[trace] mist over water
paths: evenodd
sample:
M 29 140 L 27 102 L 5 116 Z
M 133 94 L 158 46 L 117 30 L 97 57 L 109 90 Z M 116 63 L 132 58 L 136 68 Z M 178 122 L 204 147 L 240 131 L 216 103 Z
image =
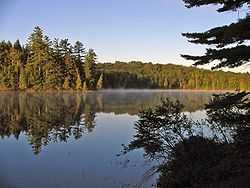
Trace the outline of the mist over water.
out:
M 145 179 L 145 173 L 151 168 L 153 164 L 143 158 L 143 151 L 139 150 L 122 157 L 116 156 L 122 148 L 121 145 L 129 142 L 135 132 L 134 128 L 134 124 L 138 119 L 137 113 L 144 108 L 152 107 L 160 103 L 162 99 L 168 97 L 172 100 L 178 100 L 185 105 L 184 112 L 198 120 L 204 116 L 203 106 L 211 99 L 212 92 L 200 92 L 172 90 L 120 90 L 106 90 L 86 93 L 86 94 L 75 92 L 44 93 L 6 92 L 0 94 L 0 146 L 1 150 L 0 157 L 0 187 L 36 188 L 69 187 L 86 187 L 90 188 L 103 187 L 151 187 L 156 181 L 156 175 Z M 205 134 L 211 134 L 210 130 L 203 130 Z

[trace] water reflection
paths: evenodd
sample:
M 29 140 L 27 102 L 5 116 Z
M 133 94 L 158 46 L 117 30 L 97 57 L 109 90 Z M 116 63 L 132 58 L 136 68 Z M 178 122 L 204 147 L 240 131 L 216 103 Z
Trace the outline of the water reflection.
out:
M 1 95 L 0 100 L 0 120 L 1 124 L 0 129 L 0 134 L 3 139 L 6 136 L 14 135 L 17 140 L 22 132 L 27 135 L 28 141 L 32 146 L 34 153 L 38 154 L 41 150 L 42 145 L 46 145 L 50 142 L 66 142 L 69 137 L 72 136 L 76 139 L 79 139 L 85 133 L 91 132 L 95 126 L 94 120 L 95 114 L 94 108 L 87 102 L 83 102 L 83 97 L 76 95 L 52 95 L 42 94 L 12 93 L 6 93 L 5 95 Z
M 120 114 L 127 113 L 133 115 L 143 108 L 159 104 L 161 99 L 167 97 L 176 98 L 183 102 L 186 107 L 184 110 L 189 112 L 196 111 L 203 108 L 204 102 L 209 100 L 211 93 L 192 93 L 175 91 L 177 92 L 166 92 L 162 91 L 154 92 L 128 91 L 124 92 L 116 91 L 104 91 L 102 92 L 98 92 L 85 94 L 77 93 L 35 93 L 11 92 L 1 93 L 0 98 L 0 136 L 3 138 L 14 135 L 17 140 L 22 132 L 25 134 L 29 143 L 32 147 L 35 154 L 39 154 L 43 146 L 47 145 L 51 142 L 66 142 L 71 137 L 78 139 L 84 135 L 94 131 L 96 125 L 95 121 L 96 113 L 100 112 Z
M 124 147 L 123 154 L 138 149 L 144 149 L 144 156 L 152 160 L 160 162 L 151 173 L 160 172 L 160 177 L 157 185 L 162 188 L 175 188 L 190 187 L 194 188 L 205 187 L 209 188 L 212 187 L 220 188 L 233 187 L 245 188 L 249 187 L 250 169 L 250 144 L 250 106 L 249 93 L 242 92 L 236 93 L 227 93 L 214 96 L 210 102 L 205 106 L 207 117 L 202 120 L 196 121 L 187 117 L 181 110 L 184 106 L 178 101 L 174 102 L 168 99 L 163 100 L 161 104 L 153 108 L 146 109 L 139 114 L 139 119 L 135 125 L 136 133 L 128 145 Z M 202 132 L 198 133 L 198 127 L 207 127 L 217 134 L 210 137 Z

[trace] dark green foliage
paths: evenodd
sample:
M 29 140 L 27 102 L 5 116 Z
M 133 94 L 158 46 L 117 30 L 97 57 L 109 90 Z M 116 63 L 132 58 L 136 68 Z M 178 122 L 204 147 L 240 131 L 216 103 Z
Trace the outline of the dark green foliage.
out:
M 227 26 L 217 27 L 207 31 L 203 33 L 183 33 L 182 35 L 188 38 L 190 43 L 191 42 L 197 44 L 207 44 L 211 45 L 212 44 L 216 44 L 218 48 L 219 47 L 223 47 L 230 44 L 237 43 L 243 43 L 245 39 L 246 40 L 250 40 L 250 33 L 249 29 L 250 25 L 250 17 L 246 17 L 245 19 L 240 19 L 237 23 L 233 23 Z
M 79 83 L 77 84 L 82 85 L 82 83 L 85 79 L 84 64 L 85 48 L 84 48 L 82 43 L 79 41 L 77 41 L 74 46 L 74 51 L 75 61 L 77 69 L 77 74 L 78 74 L 77 78 L 79 82 Z
M 51 88 L 61 89 L 64 82 L 66 66 L 64 60 L 63 52 L 62 51 L 61 47 L 59 43 L 59 39 L 54 39 L 52 46 L 52 60 L 49 66 L 51 67 L 50 75 L 51 73 L 50 79 L 53 84 L 52 84 L 53 86 Z
M 250 76 L 249 74 L 238 74 L 230 72 L 216 71 L 212 71 L 190 67 L 186 67 L 177 65 L 167 64 L 167 65 L 136 62 L 124 63 L 126 62 L 117 62 L 114 64 L 110 63 L 98 64 L 97 65 L 98 70 L 104 72 L 104 88 L 152 88 L 175 89 L 209 89 L 213 90 L 217 89 L 228 89 L 233 90 L 238 89 L 245 90 L 249 90 L 250 88 L 249 82 Z
M 9 56 L 10 63 L 8 67 L 9 69 L 9 81 L 12 89 L 16 89 L 18 88 L 19 80 L 20 69 L 22 61 L 21 48 L 20 48 L 16 45 L 19 43 L 15 43 L 16 47 L 16 48 L 14 47 L 10 49 Z
M 214 28 L 202 33 L 183 33 L 183 36 L 187 37 L 190 42 L 197 44 L 216 45 L 217 49 L 207 49 L 206 54 L 202 56 L 182 55 L 185 59 L 195 61 L 194 65 L 200 65 L 209 64 L 217 60 L 220 62 L 212 68 L 219 69 L 217 68 L 227 67 L 231 68 L 240 66 L 249 62 L 250 58 L 249 54 L 250 54 L 249 46 L 241 45 L 242 43 L 247 42 L 250 38 L 249 25 L 250 27 L 250 18 L 248 14 L 246 14 L 246 17 L 238 20 L 238 22 L 228 25 Z M 205 0 L 183 0 L 188 8 L 199 6 L 214 4 L 222 5 L 222 7 L 218 9 L 219 12 L 230 11 L 238 10 L 245 5 L 248 5 L 247 10 L 249 7 L 250 1 L 240 0 L 215 0 L 211 1 Z M 235 45 L 229 48 L 224 47 L 228 45 Z
M 207 49 L 207 51 L 205 55 L 203 56 L 199 56 L 181 55 L 186 59 L 195 61 L 194 65 L 203 65 L 208 64 L 216 60 L 219 60 L 220 64 L 219 62 L 216 66 L 212 67 L 212 69 L 216 69 L 220 68 L 227 67 L 231 68 L 238 67 L 249 62 L 250 58 L 250 47 L 248 46 L 242 45 L 236 47 L 221 49 L 220 50 L 214 49 Z
M 213 122 L 219 122 L 227 123 L 227 126 L 234 125 L 237 123 L 244 124 L 249 124 L 250 126 L 250 107 L 249 92 L 240 92 L 235 94 L 233 93 L 218 94 L 214 94 L 214 96 L 210 103 L 206 105 L 205 109 L 206 109 L 208 116 Z
M 196 188 L 203 187 L 208 188 L 212 187 L 217 188 L 241 187 L 246 188 L 249 186 L 250 150 L 249 146 L 250 140 L 250 121 L 249 114 L 250 104 L 249 93 L 243 92 L 237 93 L 230 93 L 214 95 L 212 99 L 206 106 L 208 119 L 206 118 L 198 122 L 186 117 L 181 111 L 182 105 L 178 102 L 172 102 L 167 98 L 162 104 L 152 109 L 145 110 L 139 115 L 139 119 L 135 125 L 136 133 L 133 140 L 123 150 L 124 153 L 136 149 L 143 148 L 146 156 L 153 160 L 157 160 L 161 165 L 156 166 L 156 171 L 160 173 L 160 177 L 157 185 L 162 188 L 178 188 L 187 187 Z M 225 129 L 229 130 L 233 139 L 229 142 L 229 138 L 225 139 L 219 139 L 218 136 L 204 137 L 202 133 L 199 135 L 195 135 L 195 129 L 205 124 L 213 129 L 215 126 L 222 137 L 231 137 L 225 134 Z
M 218 12 L 230 11 L 235 10 L 242 7 L 242 6 L 246 4 L 248 5 L 250 4 L 249 0 L 183 0 L 187 8 L 195 7 L 199 7 L 200 6 L 213 4 L 214 5 L 221 5 L 222 7 L 218 9 Z
M 80 41 L 77 41 L 74 46 L 74 50 L 75 56 L 78 61 L 78 63 L 82 63 L 80 62 L 84 60 L 85 50 L 85 49 L 83 45 Z
M 17 139 L 22 135 L 27 135 L 23 138 L 29 138 L 30 144 L 33 146 L 34 152 L 38 153 L 44 148 L 42 147 L 49 144 L 52 142 L 64 142 L 73 137 L 77 139 L 84 135 L 86 133 L 93 131 L 96 125 L 95 120 L 95 113 L 97 112 L 121 114 L 127 113 L 131 115 L 136 115 L 142 108 L 142 106 L 153 106 L 160 103 L 162 96 L 170 94 L 166 92 L 149 92 L 142 95 L 141 92 L 126 91 L 124 95 L 124 91 L 118 92 L 110 92 L 86 93 L 82 94 L 79 92 L 23 92 L 10 92 L 6 91 L 1 93 L 0 98 L 0 138 L 8 137 L 11 135 Z M 196 111 L 204 108 L 203 103 L 209 100 L 211 94 L 200 94 L 194 95 L 191 93 L 181 93 L 178 97 L 181 102 L 186 105 L 183 111 Z
M 13 45 L 9 42 L 2 41 L 0 44 L 0 88 L 5 89 L 9 88 L 10 89 L 17 89 L 19 84 L 20 67 L 23 65 L 23 62 L 25 58 L 25 52 L 23 48 L 20 45 L 19 41 L 17 40 Z
M 94 119 L 95 117 L 95 108 L 87 106 L 89 102 L 89 98 L 84 98 L 82 96 L 67 94 L 62 95 L 57 93 L 47 94 L 37 93 L 35 94 L 23 92 L 16 93 L 12 92 L 1 95 L 0 106 L 0 137 L 4 138 L 12 135 L 17 139 L 19 138 L 20 134 L 25 133 L 27 139 L 33 150 L 34 154 L 39 154 L 44 146 L 45 146 L 52 142 L 66 142 L 71 137 L 75 139 L 79 139 L 85 134 L 92 131 L 95 127 Z M 15 113 L 7 109 L 10 108 L 15 111 Z M 86 114 L 83 118 L 82 114 Z
M 192 136 L 189 138 L 184 140 L 177 144 L 171 152 L 169 152 L 169 157 L 170 159 L 168 163 L 161 166 L 161 173 L 158 185 L 161 188 L 179 188 L 188 187 L 192 188 L 207 187 L 213 185 L 217 188 L 216 184 L 221 181 L 220 179 L 224 175 L 218 175 L 219 173 L 214 173 L 220 160 L 222 160 L 225 154 L 222 148 L 221 149 L 222 145 L 206 138 L 198 136 Z M 224 168 L 220 173 L 225 173 L 230 169 Z
M 149 108 L 139 113 L 139 119 L 135 126 L 137 133 L 134 137 L 134 139 L 128 146 L 124 151 L 127 152 L 135 149 L 144 148 L 145 155 L 152 159 L 156 159 L 167 158 L 167 153 L 173 149 L 176 143 L 184 139 L 184 132 L 189 133 L 194 122 L 189 120 L 186 115 L 182 114 L 183 105 L 179 101 L 173 102 L 167 99 L 163 101 L 161 105 L 157 106 L 153 109 Z
M 143 148 L 147 156 L 161 163 L 157 169 L 160 174 L 158 186 L 162 188 L 177 188 L 188 187 L 196 188 L 203 187 L 207 188 L 214 187 L 218 188 L 223 187 L 249 187 L 250 147 L 249 149 L 250 106 L 249 93 L 245 92 L 239 92 L 237 93 L 229 93 L 214 95 L 213 99 L 206 106 L 207 118 L 200 122 L 194 123 L 191 118 L 184 121 L 173 121 L 175 126 L 180 122 L 179 127 L 173 127 L 172 119 L 176 117 L 176 113 L 180 114 L 176 107 L 181 106 L 174 103 L 170 103 L 168 99 L 154 109 L 144 110 L 135 126 L 136 132 L 134 138 L 125 149 L 125 153 L 135 149 Z M 194 65 L 202 65 L 212 63 L 215 59 L 221 62 L 213 68 L 230 67 L 236 67 L 249 62 L 249 46 L 239 45 L 249 39 L 249 16 L 238 22 L 238 23 L 212 29 L 204 33 L 188 33 L 182 34 L 190 39 L 190 42 L 203 44 L 216 44 L 218 49 L 208 49 L 204 56 L 194 56 L 184 55 L 183 57 L 187 59 L 196 61 Z M 249 5 L 250 1 L 238 0 L 184 0 L 187 7 L 201 6 L 203 5 L 216 4 L 223 5 L 217 10 L 220 12 L 241 8 L 245 4 Z M 212 130 L 217 129 L 223 139 L 221 139 L 216 136 L 209 138 L 192 134 L 195 125 L 203 125 L 204 122 L 210 126 Z M 184 130 L 180 136 L 180 140 L 175 141 L 175 136 L 182 127 Z M 233 140 L 230 140 L 225 133 L 225 129 L 230 130 Z M 237 46 L 229 48 L 223 48 L 224 46 L 238 42 Z M 190 82 L 194 84 L 200 83 L 200 76 Z M 190 122 L 194 125 L 192 127 L 188 126 Z
M 96 66 L 95 64 L 97 55 L 96 54 L 93 49 L 89 49 L 89 50 L 85 56 L 84 63 L 85 76 L 87 89 L 95 89 L 95 84 L 96 86 L 95 80 L 96 74 L 95 76 L 96 72 Z
M 34 87 L 38 89 L 40 88 L 42 89 L 44 84 L 46 75 L 47 73 L 45 69 L 45 65 L 49 63 L 50 59 L 49 45 L 49 41 L 45 40 L 47 39 L 43 34 L 43 32 L 41 28 L 37 27 L 36 26 L 33 32 L 29 38 L 28 44 L 28 48 L 30 53 L 26 64 L 25 67 L 28 80 L 28 86 L 30 87 Z
M 77 76 L 77 69 L 76 65 L 73 60 L 72 56 L 70 54 L 66 54 L 64 57 L 65 71 L 65 82 L 67 78 L 68 79 L 70 88 L 75 88 L 76 84 Z
M 53 42 L 46 36 L 44 35 L 43 31 L 40 27 L 36 27 L 28 39 L 28 44 L 24 47 L 21 46 L 18 39 L 13 45 L 9 42 L 2 41 L 0 44 L 0 89 L 35 89 L 39 90 L 62 89 L 80 89 L 85 78 L 84 65 L 84 60 L 85 50 L 82 43 L 78 41 L 75 43 L 74 48 L 68 41 L 68 39 L 54 39 Z M 90 83 L 95 83 L 96 77 L 92 77 Z M 95 70 L 94 68 L 90 74 L 95 75 Z M 95 89 L 95 84 L 92 84 L 92 88 Z
M 28 44 L 23 48 L 18 40 L 14 43 L 4 41 L 0 42 L 0 89 L 28 89 L 51 90 L 49 89 L 93 90 L 103 88 L 144 88 L 181 89 L 201 89 L 210 90 L 226 89 L 233 90 L 237 89 L 246 90 L 250 90 L 249 80 L 250 74 L 241 74 L 219 71 L 212 72 L 207 70 L 168 64 L 166 65 L 147 63 L 143 63 L 138 61 L 132 61 L 128 63 L 123 62 L 109 63 L 100 63 L 96 64 L 96 54 L 92 48 L 86 53 L 82 43 L 78 41 L 72 46 L 67 39 L 54 39 L 52 42 L 48 37 L 44 35 L 41 28 L 36 27 L 29 38 Z M 196 60 L 196 64 L 208 63 L 212 60 L 223 60 L 223 64 L 218 64 L 217 68 L 226 65 L 230 67 L 238 66 L 248 62 L 249 56 L 249 47 L 244 45 L 220 50 L 209 49 L 205 56 L 184 56 L 188 59 Z M 241 56 L 244 51 L 244 57 Z

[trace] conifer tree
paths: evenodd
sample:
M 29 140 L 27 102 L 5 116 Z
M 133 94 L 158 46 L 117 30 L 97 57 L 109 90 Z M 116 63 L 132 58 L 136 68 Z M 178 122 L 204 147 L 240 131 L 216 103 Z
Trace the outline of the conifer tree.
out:
M 13 48 L 19 51 L 22 51 L 22 48 L 19 40 L 17 39 L 15 43 L 13 44 Z
M 72 54 L 72 47 L 68 40 L 69 39 L 61 39 L 59 43 L 59 45 L 60 53 L 64 56 L 67 54 Z
M 187 37 L 190 42 L 197 44 L 216 45 L 216 48 L 207 48 L 205 55 L 199 56 L 186 55 L 182 55 L 185 59 L 195 61 L 194 65 L 201 65 L 210 64 L 216 60 L 220 62 L 214 66 L 213 69 L 225 67 L 231 68 L 240 66 L 249 62 L 250 58 L 250 45 L 242 44 L 250 39 L 250 33 L 249 29 L 250 25 L 250 18 L 247 13 L 244 18 L 240 19 L 236 22 L 229 25 L 213 28 L 202 33 L 183 33 L 183 36 Z M 250 1 L 246 0 L 211 0 L 213 1 L 205 0 L 183 0 L 188 8 L 196 7 L 213 4 L 220 5 L 218 12 L 234 11 L 238 11 L 244 6 L 250 4 Z M 249 11 L 249 6 L 247 8 Z
M 83 45 L 80 41 L 77 41 L 74 46 L 73 49 L 74 53 L 74 57 L 77 70 L 77 75 L 78 73 L 79 78 L 76 79 L 81 79 L 77 81 L 80 87 L 81 84 L 82 86 L 82 82 L 83 82 L 85 78 L 84 73 L 84 56 L 86 52 L 85 53 L 85 49 Z
M 29 84 L 34 87 L 38 89 L 42 89 L 45 79 L 45 74 L 43 70 L 46 63 L 48 63 L 49 58 L 49 54 L 48 47 L 49 49 L 48 43 L 45 39 L 42 29 L 39 27 L 35 27 L 34 31 L 33 32 L 30 36 L 28 42 L 28 46 L 30 53 L 30 54 L 27 61 L 26 72 L 28 74 Z
M 69 82 L 70 88 L 74 89 L 76 85 L 77 75 L 77 69 L 72 57 L 70 54 L 66 54 L 64 58 L 64 63 L 66 67 L 65 78 L 66 76 Z
M 59 44 L 59 39 L 54 39 L 52 49 L 52 65 L 54 70 L 53 72 L 54 76 L 56 79 L 56 87 L 61 89 L 64 82 L 65 69 L 66 69 L 64 62 L 62 51 Z
M 1 61 L 0 68 L 0 75 L 1 73 L 0 79 L 1 87 L 6 88 L 8 88 L 10 85 L 10 75 L 9 71 L 10 59 L 9 60 L 10 56 L 9 57 L 10 50 L 12 47 L 12 46 L 11 42 L 2 41 L 0 47 L 0 63 Z
M 89 49 L 89 50 L 86 55 L 85 58 L 84 64 L 85 74 L 86 82 L 88 90 L 89 89 L 95 89 L 95 79 L 96 69 L 95 62 L 97 57 L 96 54 L 93 49 Z
M 8 67 L 9 68 L 9 72 L 8 76 L 10 81 L 10 87 L 13 89 L 17 89 L 18 87 L 19 81 L 20 67 L 22 58 L 21 53 L 21 48 L 17 48 L 13 47 L 10 49 L 9 56 L 10 63 Z
M 46 36 L 44 38 L 45 46 L 45 50 L 47 53 L 47 59 L 44 63 L 43 69 L 44 79 L 43 88 L 46 89 L 59 89 L 60 87 L 60 85 L 61 75 L 59 74 L 60 68 L 57 62 L 55 61 L 54 56 L 54 52 L 52 47 L 52 43 L 50 39 Z

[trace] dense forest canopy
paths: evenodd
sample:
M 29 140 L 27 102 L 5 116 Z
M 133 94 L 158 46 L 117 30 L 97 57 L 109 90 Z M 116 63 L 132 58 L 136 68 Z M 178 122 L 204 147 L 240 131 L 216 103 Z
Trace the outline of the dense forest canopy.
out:
M 116 63 L 111 63 L 97 64 L 98 70 L 104 72 L 104 84 L 103 84 L 105 88 L 151 88 L 174 89 L 192 89 L 217 90 L 221 89 L 236 90 L 234 89 L 249 90 L 250 88 L 249 81 L 250 77 L 249 73 L 242 74 L 230 72 L 217 71 L 213 71 L 191 67 L 187 67 L 178 65 L 168 64 L 159 64 L 145 63 L 134 61 L 128 63 L 122 62 L 117 61 Z
M 27 45 L 21 46 L 18 39 L 14 44 L 4 41 L 0 42 L 0 85 L 1 89 L 68 89 L 94 89 L 97 81 L 95 66 L 96 55 L 93 49 L 86 51 L 82 43 L 78 41 L 73 45 L 69 43 L 68 39 L 55 39 L 52 41 L 48 36 L 44 35 L 43 31 L 40 27 L 36 27 L 29 37 Z
M 28 43 L 22 46 L 18 39 L 14 44 L 4 41 L 0 42 L 0 89 L 5 90 L 9 89 L 18 90 L 32 89 L 39 90 L 90 90 L 110 88 L 139 88 L 182 89 L 203 89 L 208 90 L 225 89 L 234 90 L 238 89 L 243 90 L 250 90 L 249 80 L 250 76 L 248 73 L 240 74 L 230 72 L 216 71 L 212 71 L 190 67 L 186 67 L 178 65 L 169 64 L 165 65 L 161 64 L 144 63 L 137 61 L 132 61 L 128 63 L 118 61 L 115 63 L 100 63 L 96 64 L 97 55 L 93 49 L 86 50 L 83 44 L 78 40 L 73 46 L 68 39 L 57 39 L 51 40 L 44 33 L 40 27 L 36 27 L 28 39 Z M 235 33 L 240 26 L 234 23 Z M 210 44 L 218 40 L 215 37 L 214 41 L 209 39 Z M 229 43 L 231 39 L 227 39 L 223 43 Z M 191 41 L 197 43 L 198 38 Z M 203 37 L 203 42 L 209 40 Z M 186 34 L 186 36 L 191 36 L 194 34 Z M 245 20 L 241 22 L 245 25 Z

